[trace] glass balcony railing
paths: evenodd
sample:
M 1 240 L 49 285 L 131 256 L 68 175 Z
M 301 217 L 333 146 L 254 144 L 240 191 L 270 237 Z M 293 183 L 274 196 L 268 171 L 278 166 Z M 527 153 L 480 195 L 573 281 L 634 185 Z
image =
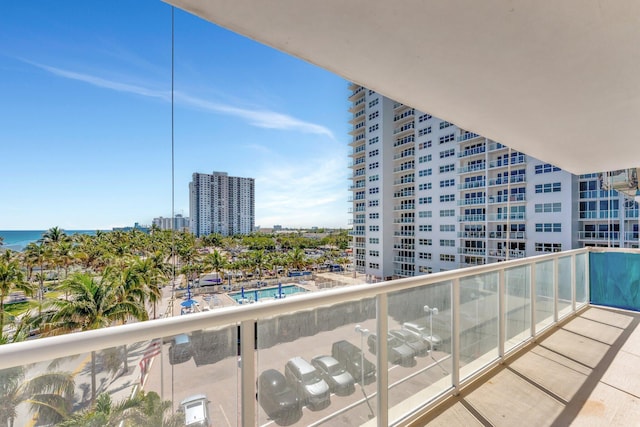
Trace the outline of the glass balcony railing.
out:
M 620 294 L 619 304 L 638 308 L 638 294 L 630 288 L 640 281 L 640 252 L 613 254 L 582 249 L 379 283 L 375 287 L 367 284 L 289 295 L 285 299 L 262 295 L 255 303 L 154 320 L 0 346 L 3 379 L 12 376 L 25 392 L 23 402 L 36 397 L 36 390 L 25 385 L 42 374 L 66 371 L 74 378 L 76 393 L 71 396 L 69 411 L 80 411 L 91 404 L 92 396 L 108 393 L 114 398 L 132 396 L 140 390 L 156 393 L 176 411 L 184 400 L 193 395 L 205 394 L 210 425 L 264 425 L 275 421 L 278 425 L 371 425 L 386 426 L 400 423 L 440 402 L 446 396 L 458 395 L 460 388 L 497 365 L 559 321 L 585 306 L 589 294 L 599 303 L 609 303 L 610 287 Z M 304 374 L 296 389 L 285 390 L 288 378 L 290 383 L 311 364 L 318 369 L 336 362 L 345 375 Z M 25 425 L 32 421 L 27 402 L 19 404 L 15 425 Z M 275 393 L 271 386 L 283 385 L 283 394 Z M 310 286 L 309 281 L 291 286 Z

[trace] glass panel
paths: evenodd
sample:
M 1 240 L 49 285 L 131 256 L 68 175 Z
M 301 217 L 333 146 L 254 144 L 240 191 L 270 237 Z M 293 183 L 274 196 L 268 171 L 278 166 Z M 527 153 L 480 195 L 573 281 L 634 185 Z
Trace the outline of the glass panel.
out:
M 146 419 L 135 418 L 132 409 L 123 415 L 136 425 L 169 425 L 185 425 L 185 416 L 202 418 L 203 425 L 236 425 L 239 407 L 236 393 L 238 389 L 237 328 L 233 327 L 208 331 L 198 331 L 124 345 L 8 369 L 0 370 L 0 425 L 12 425 L 19 426 L 34 425 L 33 416 L 37 416 L 37 425 L 56 425 L 63 420 L 61 414 L 80 415 L 85 425 L 118 425 L 117 413 L 105 413 L 92 408 L 92 401 L 104 403 L 110 401 L 112 406 L 126 403 L 134 409 L 154 407 L 155 411 L 138 413 Z M 46 338 L 41 338 L 44 347 Z M 220 393 L 228 389 L 230 393 Z
M 375 299 L 369 299 L 347 302 L 260 320 L 257 323 L 257 339 L 258 355 L 257 360 L 258 426 L 272 421 L 280 425 L 307 425 L 317 423 L 332 425 L 338 420 L 347 425 L 355 425 L 375 414 L 377 400 L 374 396 L 376 391 L 376 358 L 367 351 L 368 331 L 375 331 Z
M 576 270 L 576 302 L 577 306 L 587 303 L 587 292 L 586 269 L 586 264 L 587 254 L 579 254 L 575 256 Z
M 527 340 L 531 335 L 530 322 L 531 324 L 531 313 L 530 266 L 526 265 L 505 270 L 505 291 L 506 295 L 505 300 L 506 309 L 505 322 L 506 334 L 505 351 L 508 351 L 522 342 Z
M 493 361 L 498 357 L 498 272 L 475 275 L 460 279 L 460 363 L 461 369 L 460 376 L 462 380 Z
M 572 276 L 571 272 L 572 260 L 571 256 L 558 258 L 558 318 L 560 319 L 572 312 Z
M 536 334 L 553 323 L 554 313 L 554 287 L 553 266 L 554 260 L 539 262 L 535 264 L 536 296 Z
M 593 304 L 602 305 L 638 311 L 640 307 L 640 294 L 637 289 L 640 282 L 640 255 L 633 253 L 611 252 L 603 253 L 590 253 L 589 263 L 590 299 Z
M 395 420 L 389 422 L 396 422 L 405 414 L 427 404 L 432 399 L 451 387 L 452 358 L 451 354 L 451 281 L 395 292 L 388 296 L 388 322 L 390 339 L 388 343 L 389 374 L 389 408 L 402 404 L 402 414 Z

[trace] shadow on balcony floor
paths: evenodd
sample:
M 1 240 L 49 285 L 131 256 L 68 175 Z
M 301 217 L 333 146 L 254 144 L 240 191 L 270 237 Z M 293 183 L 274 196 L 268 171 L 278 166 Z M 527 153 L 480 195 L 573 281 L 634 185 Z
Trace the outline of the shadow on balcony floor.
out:
M 463 390 L 458 397 L 433 411 L 413 425 L 448 426 L 459 425 L 522 426 L 622 426 L 637 425 L 640 415 L 640 314 L 594 307 L 590 307 L 518 356 Z

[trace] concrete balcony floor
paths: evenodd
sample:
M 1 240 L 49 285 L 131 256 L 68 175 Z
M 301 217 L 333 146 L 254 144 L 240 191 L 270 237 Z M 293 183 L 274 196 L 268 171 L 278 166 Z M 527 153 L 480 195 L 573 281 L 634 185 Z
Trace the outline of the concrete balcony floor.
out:
M 437 408 L 412 425 L 449 426 L 520 426 L 625 426 L 638 425 L 640 415 L 640 314 L 597 307 L 591 307 L 562 324 L 536 343 L 528 347 L 499 367 L 461 391 L 460 395 Z

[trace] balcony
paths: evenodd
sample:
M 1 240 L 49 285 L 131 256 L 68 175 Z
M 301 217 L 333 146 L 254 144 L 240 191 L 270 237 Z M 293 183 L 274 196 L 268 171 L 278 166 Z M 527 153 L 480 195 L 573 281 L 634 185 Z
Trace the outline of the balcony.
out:
M 457 141 L 460 142 L 468 141 L 477 138 L 481 138 L 483 137 L 475 133 L 469 132 L 468 132 L 458 136 Z
M 459 206 L 476 205 L 481 204 L 485 204 L 486 200 L 487 199 L 483 197 L 479 197 L 477 198 L 470 198 L 460 199 L 456 202 Z
M 458 232 L 458 238 L 467 239 L 484 239 L 486 236 L 486 232 L 482 231 L 461 231 L 463 232 Z
M 485 256 L 486 254 L 486 249 L 484 248 L 475 248 L 459 247 L 457 252 L 460 254 L 464 254 L 478 256 Z
M 579 231 L 578 234 L 578 239 L 580 240 L 599 241 L 603 242 L 610 241 L 618 241 L 620 238 L 620 232 L 614 231 L 610 232 L 604 231 Z
M 481 181 L 471 181 L 458 184 L 457 188 L 460 190 L 468 189 L 472 189 L 476 188 L 485 187 L 487 181 L 483 180 Z
M 481 146 L 479 147 L 475 147 L 470 149 L 466 149 L 458 153 L 458 157 L 461 158 L 473 156 L 482 154 L 486 152 L 485 146 Z
M 513 194 L 510 196 L 507 195 L 491 196 L 488 197 L 490 204 L 500 203 L 517 202 L 526 202 L 526 194 L 521 193 L 519 194 Z
M 405 210 L 415 210 L 415 204 L 400 204 L 394 206 L 394 211 Z
M 422 425 L 436 415 L 428 410 L 437 405 L 446 405 L 436 413 L 445 424 L 455 424 L 456 406 L 446 409 L 450 399 L 457 395 L 493 424 L 511 425 L 519 419 L 535 425 L 569 424 L 572 420 L 606 424 L 603 412 L 593 413 L 590 401 L 621 412 L 638 410 L 634 392 L 637 387 L 640 336 L 635 332 L 640 321 L 638 314 L 589 307 L 589 303 L 635 310 L 640 309 L 640 297 L 630 288 L 640 280 L 637 266 L 640 261 L 640 251 L 581 249 L 370 285 L 357 285 L 237 307 L 220 308 L 198 313 L 0 346 L 3 374 L 14 368 L 25 368 L 32 372 L 45 372 L 54 359 L 59 367 L 76 368 L 76 386 L 89 386 L 90 355 L 121 354 L 126 345 L 131 370 L 113 376 L 101 363 L 94 367 L 103 391 L 111 393 L 115 401 L 140 389 L 157 392 L 174 403 L 197 391 L 206 392 L 210 400 L 216 399 L 211 412 L 214 425 L 262 425 L 269 421 L 262 405 L 256 401 L 256 378 L 267 369 L 281 370 L 289 357 L 302 356 L 308 360 L 320 353 L 331 354 L 333 343 L 343 340 L 362 352 L 376 372 L 363 381 L 355 370 L 357 390 L 346 396 L 332 395 L 329 407 L 314 411 L 294 411 L 286 421 L 306 424 L 342 422 L 352 425 Z M 367 333 L 399 328 L 406 320 L 423 325 L 439 340 L 425 356 L 415 357 L 415 362 L 402 367 L 392 363 L 393 354 L 378 339 L 371 354 L 366 339 Z M 189 336 L 188 360 L 176 360 L 174 337 L 183 334 Z M 533 401 L 537 410 L 529 409 Z
M 490 179 L 489 182 L 489 186 L 506 185 L 510 183 L 512 184 L 517 183 L 522 183 L 526 182 L 526 175 L 521 174 L 523 175 L 514 175 L 509 179 L 506 177 Z
M 489 168 L 492 169 L 496 168 L 507 167 L 510 165 L 525 164 L 525 155 L 519 155 L 517 156 L 512 156 L 510 163 L 508 158 L 500 159 L 493 160 L 489 162 Z
M 409 263 L 413 264 L 415 261 L 415 257 L 410 257 L 396 256 L 393 259 L 395 264 L 396 263 Z
M 484 222 L 486 219 L 486 215 L 480 214 L 473 214 L 471 215 L 464 215 L 458 216 L 458 221 L 461 222 Z
M 487 221 L 503 221 L 507 220 L 514 221 L 522 221 L 526 220 L 526 212 L 512 212 L 511 214 L 503 213 L 492 213 L 487 215 Z
M 486 169 L 486 164 L 487 163 L 484 162 L 480 163 L 469 165 L 460 168 L 456 171 L 460 174 L 470 173 L 472 172 L 481 171 Z
M 496 231 L 492 232 L 489 232 L 489 238 L 492 239 L 503 239 L 518 240 L 522 240 L 526 239 L 526 232 L 522 231 L 514 232 L 505 232 Z

